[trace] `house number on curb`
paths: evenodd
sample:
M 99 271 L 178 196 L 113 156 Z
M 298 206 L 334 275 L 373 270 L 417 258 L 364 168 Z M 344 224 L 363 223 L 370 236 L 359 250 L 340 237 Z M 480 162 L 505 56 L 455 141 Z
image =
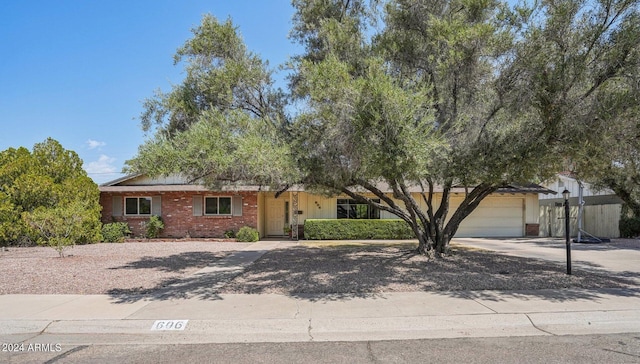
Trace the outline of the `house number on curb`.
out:
M 156 320 L 152 326 L 151 330 L 167 330 L 180 331 L 185 330 L 188 320 Z

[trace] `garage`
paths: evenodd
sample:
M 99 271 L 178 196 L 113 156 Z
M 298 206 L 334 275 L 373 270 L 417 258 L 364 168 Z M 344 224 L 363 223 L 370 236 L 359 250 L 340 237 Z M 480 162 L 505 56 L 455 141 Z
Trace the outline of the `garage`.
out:
M 525 201 L 524 197 L 487 197 L 478 207 L 475 211 L 462 222 L 455 237 L 519 237 L 524 236 L 525 231 L 524 226 L 524 213 Z M 452 212 L 461 203 L 462 199 L 451 198 Z

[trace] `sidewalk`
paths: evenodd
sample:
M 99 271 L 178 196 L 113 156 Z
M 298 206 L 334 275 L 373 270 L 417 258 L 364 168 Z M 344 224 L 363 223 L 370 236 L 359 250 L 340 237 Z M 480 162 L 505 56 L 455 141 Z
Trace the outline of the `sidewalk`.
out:
M 632 289 L 506 291 L 489 291 L 415 292 L 362 295 L 311 295 L 305 296 L 224 294 L 203 298 L 165 299 L 161 293 L 139 300 L 122 300 L 106 295 L 0 295 L 0 339 L 5 343 L 55 343 L 65 345 L 137 343 L 155 344 L 257 342 L 350 341 L 437 338 L 599 334 L 640 332 L 640 288 Z M 263 241 L 235 253 L 215 266 L 206 268 L 195 274 L 207 279 L 230 279 L 270 249 L 292 244 L 288 242 Z M 188 320 L 181 330 L 151 330 L 157 320 Z

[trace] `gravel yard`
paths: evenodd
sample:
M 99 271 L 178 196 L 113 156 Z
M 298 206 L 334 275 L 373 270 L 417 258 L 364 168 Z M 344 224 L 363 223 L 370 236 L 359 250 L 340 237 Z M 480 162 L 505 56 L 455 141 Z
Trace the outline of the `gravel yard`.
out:
M 198 242 L 130 242 L 118 244 L 102 244 L 79 245 L 65 250 L 66 257 L 61 258 L 54 249 L 47 247 L 9 247 L 7 251 L 0 251 L 0 294 L 104 294 L 117 289 L 135 291 L 153 288 L 164 282 L 190 275 L 196 271 L 250 244 L 246 243 L 216 242 L 202 241 Z
M 360 294 L 409 291 L 504 290 L 524 290 L 570 288 L 614 288 L 635 286 L 628 278 L 600 272 L 575 271 L 573 276 L 567 276 L 563 265 L 546 261 L 507 256 L 484 251 L 456 248 L 451 255 L 442 259 L 429 260 L 425 257 L 414 254 L 410 245 L 361 245 L 354 246 L 318 247 L 296 246 L 270 251 L 214 293 L 275 293 L 295 295 L 302 294 Z M 131 242 L 120 244 L 98 244 L 77 246 L 66 251 L 67 257 L 61 259 L 54 249 L 42 247 L 10 248 L 0 254 L 0 294 L 119 294 L 150 294 L 155 290 L 176 281 L 192 280 L 193 273 L 248 245 L 248 243 L 206 242 Z M 201 282 L 202 288 L 211 287 L 211 282 Z
M 430 260 L 413 252 L 412 246 L 368 246 L 312 248 L 302 247 L 271 251 L 253 264 L 246 271 L 224 287 L 222 293 L 273 293 L 297 295 L 323 293 L 332 294 L 362 294 L 386 292 L 486 290 L 524 290 L 574 288 L 612 288 L 635 287 L 635 283 L 627 278 L 595 272 L 577 271 L 571 276 L 567 276 L 564 265 L 546 261 L 502 255 L 486 251 L 454 248 L 452 254 L 442 259 Z

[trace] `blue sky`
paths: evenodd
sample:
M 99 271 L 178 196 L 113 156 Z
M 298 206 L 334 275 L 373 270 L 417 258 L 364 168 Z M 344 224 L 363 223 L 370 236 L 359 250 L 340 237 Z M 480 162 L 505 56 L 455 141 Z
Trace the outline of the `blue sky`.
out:
M 157 89 L 168 90 L 183 79 L 182 68 L 173 65 L 173 54 L 191 35 L 190 30 L 198 25 L 203 14 L 209 13 L 222 20 L 230 16 L 242 35 L 249 49 L 267 59 L 274 68 L 300 49 L 288 39 L 293 11 L 289 0 L 207 0 L 134 0 L 74 1 L 66 0 L 40 0 L 0 1 L 0 146 L 0 150 L 23 146 L 29 148 L 49 137 L 56 139 L 67 149 L 75 150 L 80 156 L 89 175 L 98 183 L 118 178 L 124 162 L 134 156 L 145 137 L 139 126 L 138 116 L 142 110 L 142 101 Z

